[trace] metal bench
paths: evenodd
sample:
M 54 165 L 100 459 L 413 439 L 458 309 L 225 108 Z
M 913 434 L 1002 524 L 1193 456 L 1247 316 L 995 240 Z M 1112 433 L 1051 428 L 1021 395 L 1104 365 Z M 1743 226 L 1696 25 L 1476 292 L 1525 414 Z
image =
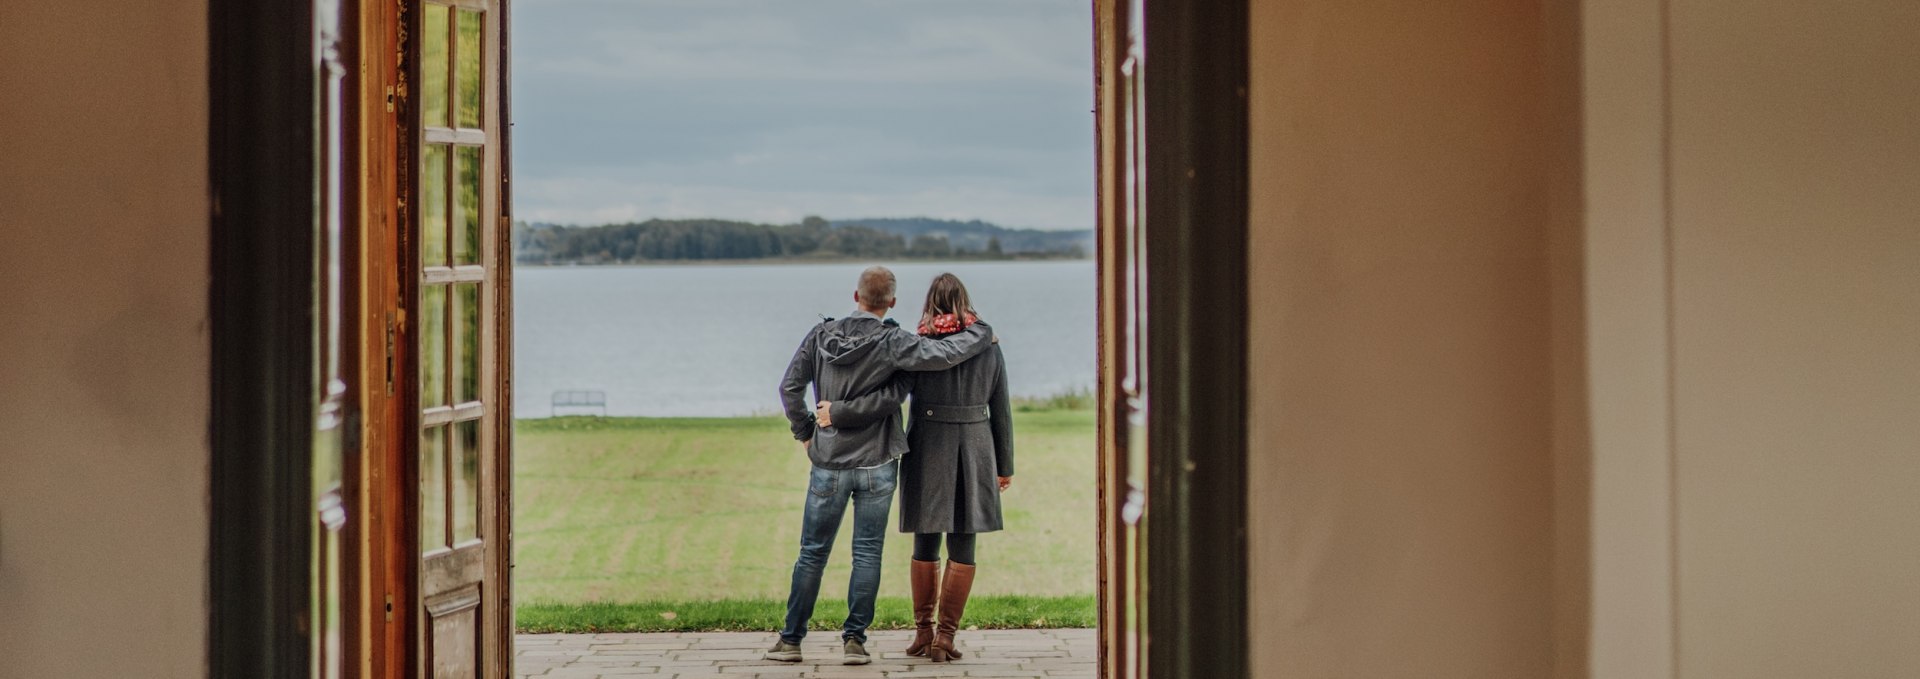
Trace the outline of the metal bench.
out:
M 550 415 L 559 416 L 563 408 L 572 411 L 598 408 L 600 416 L 607 416 L 607 399 L 605 391 L 597 390 L 560 390 L 552 393 Z

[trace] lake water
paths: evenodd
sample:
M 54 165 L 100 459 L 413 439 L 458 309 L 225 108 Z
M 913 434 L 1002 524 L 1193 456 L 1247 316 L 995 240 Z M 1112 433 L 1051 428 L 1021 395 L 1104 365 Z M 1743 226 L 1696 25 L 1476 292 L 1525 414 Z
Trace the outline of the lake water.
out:
M 864 264 L 787 264 L 765 265 L 589 267 L 521 267 L 514 272 L 515 417 L 548 417 L 554 391 L 582 389 L 606 391 L 609 414 L 640 416 L 728 416 L 780 413 L 777 385 L 800 340 L 822 316 L 843 317 L 853 310 L 852 292 Z M 899 304 L 891 315 L 910 329 L 917 320 L 927 285 L 940 272 L 953 272 L 966 283 L 976 308 L 1000 336 L 1015 396 L 1042 396 L 1094 386 L 1096 367 L 1096 282 L 1093 261 L 888 263 L 897 275 Z

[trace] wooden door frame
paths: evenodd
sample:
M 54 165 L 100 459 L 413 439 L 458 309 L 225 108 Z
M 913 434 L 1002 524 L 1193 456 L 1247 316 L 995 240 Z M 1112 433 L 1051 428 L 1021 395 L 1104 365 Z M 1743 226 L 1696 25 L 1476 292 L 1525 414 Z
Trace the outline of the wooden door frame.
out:
M 1165 0 L 1144 2 L 1141 14 L 1131 18 L 1128 0 L 1094 0 L 1100 303 L 1099 564 L 1102 677 L 1248 677 L 1246 424 L 1248 177 L 1248 54 L 1250 29 L 1248 0 Z M 1147 345 L 1145 510 L 1137 520 L 1140 553 L 1124 552 L 1128 429 L 1122 423 L 1129 406 L 1117 382 L 1125 317 L 1120 306 L 1125 272 L 1123 198 L 1129 180 L 1144 192 Z M 1144 177 L 1128 178 L 1120 64 L 1126 59 L 1128 20 L 1143 21 Z M 1137 630 L 1121 629 L 1130 614 L 1145 623 Z M 1139 575 L 1137 584 L 1122 577 L 1130 568 Z
M 411 355 L 399 349 L 408 345 L 409 324 L 399 300 L 408 290 L 405 273 L 391 254 L 408 251 L 403 229 L 410 218 L 407 205 L 399 200 L 413 180 L 410 172 L 401 170 L 412 163 L 404 98 L 411 77 L 399 62 L 405 40 L 403 5 L 395 2 L 365 2 L 355 11 L 359 70 L 355 74 L 359 96 L 357 137 L 366 161 L 361 173 L 364 200 L 358 206 L 364 227 L 357 258 L 364 266 L 358 281 L 362 331 L 357 344 L 367 359 L 362 375 L 364 463 L 351 478 L 361 485 L 354 497 L 361 515 L 350 523 L 360 529 L 356 543 L 362 555 L 355 563 L 356 578 L 362 585 L 364 607 L 356 637 L 366 645 L 354 660 L 365 677 L 410 677 L 412 653 L 407 650 L 416 631 L 415 615 L 405 603 L 415 598 L 416 565 L 404 537 L 419 530 L 405 510 L 412 463 L 402 450 L 409 437 L 408 400 L 398 390 L 413 367 Z
M 495 417 L 494 506 L 497 514 L 491 548 L 500 551 L 504 556 L 493 560 L 491 566 L 500 568 L 491 602 L 505 623 L 495 630 L 510 674 L 515 653 L 514 640 L 517 624 L 513 606 L 513 475 L 514 411 L 513 294 L 496 296 L 494 303 L 495 329 L 494 368 L 496 372 L 494 397 L 499 414 Z M 497 122 L 497 148 L 493 154 L 499 164 L 496 209 L 500 221 L 495 231 L 496 290 L 512 290 L 513 278 L 512 234 L 513 212 L 511 185 L 511 46 L 512 0 L 499 0 L 495 83 L 499 118 Z
M 212 677 L 297 677 L 308 672 L 310 651 L 305 626 L 309 592 L 313 299 L 314 86 L 309 2 L 209 1 L 210 408 L 209 670 Z M 1150 38 L 1146 187 L 1153 257 L 1149 259 L 1153 381 L 1149 469 L 1152 503 L 1143 558 L 1153 586 L 1146 592 L 1148 663 L 1132 676 L 1246 676 L 1246 393 L 1247 0 L 1166 0 L 1145 5 Z M 508 34 L 502 25 L 499 87 L 505 120 Z M 1101 467 L 1114 451 L 1112 421 L 1103 413 Z M 500 470 L 500 516 L 511 516 L 509 473 Z M 1113 10 L 1115 0 L 1093 0 L 1096 32 Z M 1117 602 L 1102 578 L 1102 623 Z M 1103 281 L 1115 273 L 1102 251 L 1098 266 Z M 500 209 L 512 214 L 504 170 Z M 1100 133 L 1102 158 L 1114 151 Z M 510 369 L 502 371 L 502 390 L 510 389 Z M 1100 103 L 1113 82 L 1100 80 Z M 1106 662 L 1108 677 L 1127 670 Z M 500 642 L 511 650 L 510 623 Z M 510 243 L 510 229 L 501 229 L 502 247 Z M 500 533 L 510 554 L 510 527 Z M 499 306 L 510 323 L 510 299 Z M 509 128 L 502 127 L 503 164 Z

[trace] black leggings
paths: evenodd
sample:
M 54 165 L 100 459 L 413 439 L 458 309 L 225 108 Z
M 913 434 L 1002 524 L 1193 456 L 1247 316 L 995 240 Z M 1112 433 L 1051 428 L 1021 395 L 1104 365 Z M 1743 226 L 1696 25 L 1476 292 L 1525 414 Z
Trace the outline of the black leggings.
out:
M 945 533 L 948 558 L 951 561 L 970 566 L 975 564 L 975 534 L 971 533 Z M 915 533 L 913 560 L 928 562 L 938 562 L 942 533 Z

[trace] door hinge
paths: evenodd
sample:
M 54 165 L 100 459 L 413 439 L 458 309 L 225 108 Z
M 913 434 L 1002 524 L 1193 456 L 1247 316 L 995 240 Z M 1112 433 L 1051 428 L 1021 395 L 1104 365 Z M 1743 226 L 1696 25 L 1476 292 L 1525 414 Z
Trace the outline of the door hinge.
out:
M 385 344 L 385 380 L 386 394 L 390 396 L 393 394 L 395 371 L 395 352 L 396 330 L 395 316 L 394 312 L 387 312 L 386 317 Z
M 393 597 L 390 593 L 385 596 L 385 620 L 389 622 L 393 620 L 393 612 L 394 608 L 393 603 Z

